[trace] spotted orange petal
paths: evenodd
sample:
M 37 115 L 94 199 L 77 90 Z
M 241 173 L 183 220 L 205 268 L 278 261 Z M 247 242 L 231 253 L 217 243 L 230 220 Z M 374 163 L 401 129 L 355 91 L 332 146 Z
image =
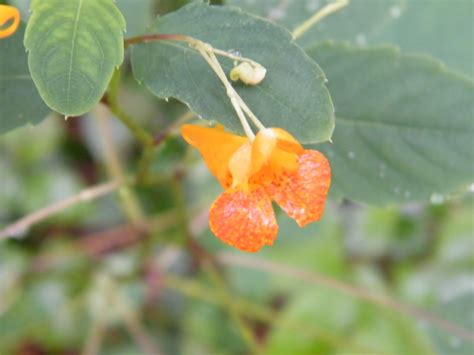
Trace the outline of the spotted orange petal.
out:
M 5 38 L 15 33 L 20 23 L 20 13 L 18 9 L 12 6 L 4 5 L 0 5 L 0 38 Z M 7 26 L 8 21 L 12 21 L 12 22 Z
M 231 189 L 224 192 L 215 200 L 210 209 L 209 222 L 210 228 L 213 233 L 224 242 L 241 250 L 249 252 L 255 252 L 265 245 L 272 245 L 278 233 L 278 227 L 272 206 L 271 200 L 264 190 L 260 188 L 250 191 L 246 191 L 242 189 Z
M 297 140 L 286 131 L 280 128 L 266 128 L 258 133 L 252 145 L 252 173 L 256 174 L 266 165 L 280 166 L 281 167 L 286 166 L 290 169 L 296 169 L 296 153 L 300 153 L 304 150 Z
M 302 154 L 298 156 L 298 168 L 294 171 L 285 171 L 279 175 L 270 188 L 270 193 L 272 197 L 287 214 L 297 222 L 300 227 L 312 222 L 320 219 L 322 215 L 331 180 L 331 173 L 329 164 L 327 160 L 320 152 L 313 150 L 305 150 Z
M 195 125 L 186 124 L 181 127 L 181 133 L 184 139 L 191 145 L 198 149 L 212 174 L 216 177 L 224 188 L 229 187 L 232 181 L 228 167 L 228 164 L 232 156 L 241 146 L 247 142 L 247 138 L 224 131 L 223 126 L 219 125 L 215 127 L 203 127 Z

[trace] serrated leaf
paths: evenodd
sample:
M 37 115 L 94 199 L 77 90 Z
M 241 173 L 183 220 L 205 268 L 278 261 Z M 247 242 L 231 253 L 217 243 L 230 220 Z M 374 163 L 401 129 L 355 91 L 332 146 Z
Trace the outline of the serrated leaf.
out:
M 114 70 L 123 60 L 123 31 L 125 24 L 123 17 L 111 0 L 33 0 L 30 9 L 32 13 L 28 23 L 25 38 L 25 46 L 29 52 L 28 61 L 31 74 L 40 94 L 49 107 L 60 113 L 69 116 L 75 116 L 83 114 L 90 110 L 102 97 Z
M 429 54 L 443 61 L 452 68 L 472 77 L 474 73 L 474 54 L 472 50 L 474 43 L 473 19 L 474 7 L 472 0 L 386 0 L 382 1 L 372 0 L 351 0 L 349 4 L 344 8 L 324 19 L 302 35 L 298 42 L 306 48 L 325 40 L 343 40 L 359 45 L 366 45 L 392 43 L 400 46 L 402 50 Z M 285 1 L 275 0 L 261 0 L 257 1 L 237 0 L 226 0 L 227 4 L 238 6 L 244 10 L 251 12 L 275 21 L 292 30 L 329 2 L 335 0 L 289 0 Z
M 333 173 L 333 191 L 337 196 L 377 205 L 418 200 L 427 200 L 434 194 L 445 194 L 467 186 L 474 178 L 474 151 L 472 138 L 474 134 L 474 83 L 448 70 L 438 62 L 425 57 L 401 54 L 395 47 L 381 47 L 370 49 L 363 49 L 340 44 L 326 43 L 313 48 L 307 52 L 324 67 L 329 80 L 328 86 L 334 98 L 337 124 L 332 143 L 320 146 L 331 162 Z
M 22 24 L 14 35 L 8 38 L 0 40 L 0 133 L 4 133 L 29 123 L 34 124 L 39 123 L 48 113 L 48 109 L 39 95 L 33 82 L 28 69 L 27 58 L 23 45 L 24 25 Z
M 160 18 L 153 27 L 153 32 L 165 34 L 184 34 L 204 41 L 219 49 L 239 51 L 242 55 L 260 63 L 267 68 L 267 76 L 261 84 L 251 87 L 240 84 L 233 85 L 261 121 L 267 126 L 277 126 L 285 128 L 304 143 L 324 141 L 330 139 L 333 129 L 333 108 L 329 94 L 324 84 L 324 74 L 316 63 L 312 60 L 293 42 L 290 34 L 285 30 L 269 22 L 242 12 L 237 9 L 219 6 L 209 6 L 199 2 L 191 4 L 169 15 Z M 194 50 L 182 43 L 166 41 L 135 45 L 132 51 L 132 61 L 134 74 L 138 81 L 142 82 L 157 96 L 163 98 L 174 97 L 186 103 L 199 115 L 206 119 L 219 121 L 232 130 L 242 132 L 238 119 L 233 110 L 222 84 L 202 57 Z M 231 60 L 221 58 L 221 63 L 228 74 L 233 64 Z
M 385 0 L 381 1 L 373 0 L 351 0 L 347 6 L 330 15 L 304 33 L 298 40 L 302 46 L 306 47 L 327 39 L 365 42 L 370 34 L 377 32 L 394 20 L 390 13 L 390 9 L 403 7 L 407 0 Z M 226 3 L 237 6 L 245 10 L 259 15 L 281 24 L 292 31 L 298 26 L 327 4 L 335 0 L 261 0 L 256 1 L 238 0 L 226 0 Z
M 395 43 L 405 51 L 409 51 L 427 53 L 442 61 L 452 68 L 474 78 L 474 26 L 474 2 L 470 0 L 445 0 L 415 1 L 411 0 L 398 10 L 393 7 L 390 14 L 396 17 L 396 21 L 392 21 L 378 31 L 369 36 L 368 43 Z

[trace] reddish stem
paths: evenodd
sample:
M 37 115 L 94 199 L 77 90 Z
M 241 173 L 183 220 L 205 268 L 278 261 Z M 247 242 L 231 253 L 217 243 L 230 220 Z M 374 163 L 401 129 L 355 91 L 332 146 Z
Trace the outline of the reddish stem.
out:
M 180 41 L 189 43 L 191 38 L 187 36 L 183 35 L 175 34 L 147 34 L 149 35 L 144 35 L 133 37 L 126 39 L 125 38 L 124 44 L 126 48 L 130 45 L 141 43 L 149 42 L 153 41 L 168 40 Z

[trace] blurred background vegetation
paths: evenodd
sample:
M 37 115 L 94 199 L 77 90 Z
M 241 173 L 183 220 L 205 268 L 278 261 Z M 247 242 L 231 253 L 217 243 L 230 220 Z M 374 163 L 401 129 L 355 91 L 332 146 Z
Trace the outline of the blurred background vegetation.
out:
M 149 222 L 146 233 L 133 227 L 121 209 L 119 197 L 115 194 L 68 209 L 22 232 L 18 237 L 0 242 L 0 354 L 248 354 L 257 351 L 267 354 L 474 354 L 473 342 L 466 339 L 474 329 L 473 233 L 474 191 L 455 198 L 435 196 L 429 204 L 410 204 L 389 208 L 372 208 L 346 201 L 329 201 L 322 221 L 300 230 L 291 219 L 278 212 L 280 231 L 276 244 L 255 255 L 245 255 L 219 242 L 207 229 L 207 209 L 220 189 L 196 152 L 185 145 L 173 125 L 174 119 L 185 112 L 185 107 L 177 102 L 165 102 L 148 95 L 132 78 L 126 64 L 120 95 L 121 106 L 138 118 L 161 143 L 153 157 L 152 173 L 146 183 L 134 189 Z M 136 171 L 141 152 L 138 143 L 117 120 L 110 120 L 101 128 L 93 114 L 67 120 L 53 114 L 38 126 L 22 128 L 0 137 L 0 228 L 40 208 L 107 180 L 104 128 L 127 173 Z M 153 11 L 137 5 L 132 9 L 151 19 L 153 13 L 165 13 L 183 5 L 185 1 L 156 1 Z

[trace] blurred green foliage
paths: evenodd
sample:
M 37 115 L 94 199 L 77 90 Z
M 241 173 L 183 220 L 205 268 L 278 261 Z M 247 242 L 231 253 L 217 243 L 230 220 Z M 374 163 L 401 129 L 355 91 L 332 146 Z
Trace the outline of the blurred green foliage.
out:
M 247 354 L 251 352 L 232 313 L 235 309 L 257 340 L 264 354 L 329 355 L 364 354 L 474 354 L 473 343 L 421 317 L 414 317 L 343 292 L 340 287 L 329 287 L 286 276 L 277 270 L 269 272 L 227 263 L 225 257 L 242 255 L 220 242 L 208 231 L 206 211 L 220 189 L 196 152 L 188 148 L 177 134 L 172 120 L 185 112 L 185 106 L 172 100 L 168 103 L 146 95 L 132 78 L 128 61 L 119 95 L 121 104 L 128 113 L 133 113 L 161 144 L 153 154 L 149 177 L 135 192 L 152 225 L 149 235 L 145 236 L 130 226 L 120 206 L 117 194 L 79 205 L 51 217 L 15 238 L 0 242 L 0 354 L 154 354 L 157 348 L 162 354 Z M 471 191 L 463 195 L 427 204 L 409 204 L 382 209 L 365 206 L 346 201 L 329 201 L 322 221 L 301 229 L 282 213 L 277 213 L 281 232 L 275 245 L 249 257 L 271 261 L 335 280 L 376 295 L 384 295 L 425 310 L 470 332 L 474 332 L 473 245 L 474 223 L 474 195 Z M 0 137 L 0 227 L 42 207 L 75 194 L 82 189 L 107 179 L 103 141 L 94 115 L 67 119 L 52 115 L 38 126 L 21 128 Z M 127 173 L 135 172 L 141 156 L 140 147 L 123 125 L 114 120 L 110 122 L 112 137 Z M 186 1 L 156 1 L 150 4 L 159 13 L 170 12 Z M 207 263 L 217 257 L 224 261 L 220 269 L 224 283 L 217 282 Z M 138 9 L 125 15 L 149 14 Z

